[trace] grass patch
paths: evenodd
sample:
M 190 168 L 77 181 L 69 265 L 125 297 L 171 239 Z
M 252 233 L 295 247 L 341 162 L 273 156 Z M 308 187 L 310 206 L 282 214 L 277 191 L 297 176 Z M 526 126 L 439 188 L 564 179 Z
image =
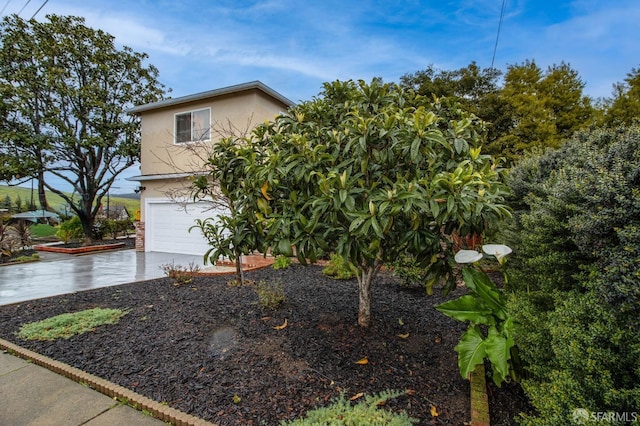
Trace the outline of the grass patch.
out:
M 94 330 L 97 326 L 116 323 L 129 312 L 118 309 L 111 309 L 96 308 L 74 313 L 67 313 L 59 315 L 43 320 L 22 325 L 17 335 L 21 338 L 27 340 L 34 340 L 49 341 L 61 338 L 68 339 L 72 336 Z
M 58 228 L 52 226 L 48 224 L 37 224 L 30 227 L 30 230 L 33 238 L 39 238 L 53 236 L 57 233 Z

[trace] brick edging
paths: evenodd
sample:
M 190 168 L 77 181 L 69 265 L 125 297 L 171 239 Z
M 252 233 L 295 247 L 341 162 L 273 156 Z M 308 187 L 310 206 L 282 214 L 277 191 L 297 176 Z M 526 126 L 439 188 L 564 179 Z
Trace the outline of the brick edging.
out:
M 124 387 L 120 386 L 76 368 L 21 347 L 0 338 L 0 348 L 9 351 L 19 357 L 30 361 L 53 372 L 68 378 L 76 382 L 86 384 L 91 388 L 111 398 L 125 399 L 127 404 L 140 411 L 144 410 L 149 412 L 157 419 L 179 426 L 214 426 L 215 424 L 185 413 L 141 395 Z
M 125 247 L 125 243 L 115 243 L 113 244 L 107 244 L 95 246 L 91 246 L 71 248 L 67 248 L 52 246 L 44 246 L 40 245 L 34 246 L 34 249 L 38 251 L 52 252 L 68 254 L 81 254 L 85 253 L 102 251 Z
M 471 415 L 471 426 L 490 426 L 490 416 L 488 402 L 487 390 L 485 374 L 485 369 L 483 364 L 479 364 L 469 377 L 470 385 Z

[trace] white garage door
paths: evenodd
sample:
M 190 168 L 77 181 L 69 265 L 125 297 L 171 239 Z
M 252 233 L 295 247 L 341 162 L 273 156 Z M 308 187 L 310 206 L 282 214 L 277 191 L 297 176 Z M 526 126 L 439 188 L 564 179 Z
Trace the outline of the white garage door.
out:
M 188 230 L 196 224 L 196 219 L 203 219 L 217 216 L 217 212 L 211 209 L 211 206 L 205 203 L 192 203 L 185 206 L 170 202 L 146 202 L 145 207 L 145 251 L 177 253 L 203 256 L 210 247 L 199 229 L 195 228 L 190 231 Z

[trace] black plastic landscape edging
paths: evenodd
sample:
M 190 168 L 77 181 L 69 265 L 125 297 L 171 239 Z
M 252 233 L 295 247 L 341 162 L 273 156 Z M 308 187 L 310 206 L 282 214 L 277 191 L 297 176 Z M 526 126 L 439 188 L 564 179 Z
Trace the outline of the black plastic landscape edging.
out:
M 53 372 L 85 385 L 111 398 L 126 401 L 127 404 L 140 411 L 146 411 L 150 413 L 156 418 L 176 426 L 214 426 L 215 424 L 185 413 L 148 398 L 128 389 L 63 363 L 39 354 L 2 339 L 0 339 L 0 349 L 5 350 L 18 357 L 32 362 Z

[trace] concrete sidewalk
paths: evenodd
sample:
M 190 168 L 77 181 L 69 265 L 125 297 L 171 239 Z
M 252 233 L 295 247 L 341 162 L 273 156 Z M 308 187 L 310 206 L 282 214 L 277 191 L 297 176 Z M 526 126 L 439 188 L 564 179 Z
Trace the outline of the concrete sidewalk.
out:
M 0 420 L 0 424 L 16 426 L 29 425 L 68 425 L 113 426 L 118 425 L 127 426 L 132 425 L 149 426 L 166 424 L 164 422 L 134 409 L 92 389 L 6 352 L 0 352 Z
M 104 426 L 125 426 L 134 425 L 149 426 L 165 424 L 180 426 L 214 426 L 215 424 L 185 413 L 120 386 L 2 339 L 0 339 L 0 417 L 0 425 L 23 426 L 73 426 L 77 425 Z

